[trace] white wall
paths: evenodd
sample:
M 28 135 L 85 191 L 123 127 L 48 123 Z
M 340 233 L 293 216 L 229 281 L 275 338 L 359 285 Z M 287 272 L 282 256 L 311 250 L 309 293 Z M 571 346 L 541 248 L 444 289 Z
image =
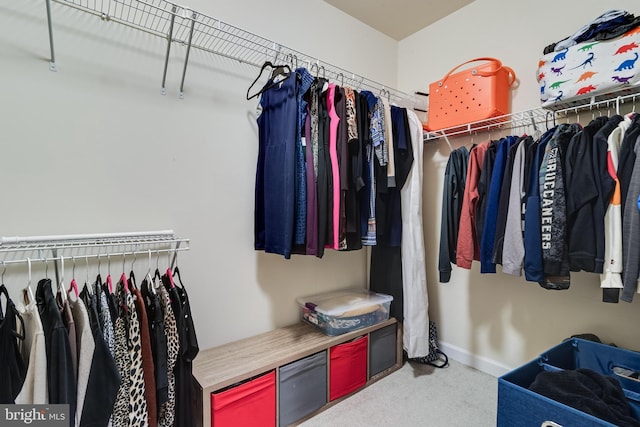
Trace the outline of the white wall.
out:
M 185 48 L 173 44 L 165 97 L 159 94 L 166 44 L 165 40 L 53 3 L 53 14 L 58 73 L 48 71 L 49 46 L 44 2 L 36 0 L 3 2 L 0 8 L 0 112 L 2 206 L 0 212 L 0 236 L 174 229 L 179 236 L 191 238 L 191 251 L 180 253 L 179 264 L 191 299 L 201 348 L 206 348 L 296 322 L 299 317 L 295 297 L 348 286 L 364 286 L 366 281 L 365 251 L 338 254 L 328 250 L 323 260 L 299 256 L 287 261 L 277 256 L 253 251 L 253 207 L 255 166 L 257 151 L 256 101 L 245 101 L 245 93 L 258 70 L 209 54 L 192 50 L 185 83 L 185 100 L 177 97 Z M 321 1 L 190 1 L 191 8 L 391 86 L 396 80 L 397 43 Z M 4 279 L 15 298 L 26 283 L 25 268 L 10 266 Z M 35 265 L 34 280 L 44 275 L 43 265 Z M 138 276 L 146 272 L 146 262 L 137 260 Z M 75 275 L 84 282 L 84 263 L 79 264 Z M 119 275 L 120 259 L 111 268 Z M 98 266 L 91 265 L 92 278 Z M 101 273 L 107 274 L 104 259 Z
M 438 284 L 438 253 L 443 177 L 449 150 L 443 141 L 425 145 L 424 203 L 426 255 L 431 316 L 437 321 L 441 339 L 462 354 L 473 355 L 467 360 L 481 364 L 488 359 L 498 366 L 515 367 L 573 334 L 588 332 L 595 333 L 606 341 L 640 351 L 640 329 L 634 326 L 640 321 L 639 298 L 633 303 L 602 304 L 598 275 L 584 273 L 572 274 L 571 288 L 567 291 L 547 291 L 533 283 L 498 272 L 494 275 L 481 275 L 476 262 L 470 272 L 455 267 L 449 284 Z M 544 0 L 532 2 L 523 1 L 478 0 L 400 42 L 398 66 L 399 90 L 427 90 L 429 83 L 438 79 L 457 64 L 476 57 L 489 56 L 496 57 L 515 70 L 521 82 L 512 99 L 512 112 L 537 107 L 539 90 L 535 78 L 537 63 L 544 47 L 569 35 L 586 23 L 610 8 L 624 9 L 637 15 L 640 11 L 636 2 L 631 0 L 612 2 L 573 0 L 558 1 Z M 470 138 L 453 139 L 454 148 L 462 145 L 471 146 Z M 475 142 L 485 142 L 489 137 L 486 133 L 475 136 Z

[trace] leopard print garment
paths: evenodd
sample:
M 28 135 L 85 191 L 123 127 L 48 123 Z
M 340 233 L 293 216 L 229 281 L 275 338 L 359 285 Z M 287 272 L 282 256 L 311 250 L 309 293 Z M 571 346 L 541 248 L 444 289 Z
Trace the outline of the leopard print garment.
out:
M 125 295 L 125 299 L 128 310 L 128 323 L 129 327 L 128 344 L 128 352 L 131 362 L 130 368 L 129 403 L 128 409 L 129 413 L 129 426 L 134 427 L 144 427 L 148 426 L 148 412 L 147 403 L 145 395 L 145 385 L 143 373 L 142 358 L 141 332 L 133 294 L 128 291 Z
M 346 112 L 348 129 L 348 141 L 358 140 L 358 130 L 356 116 L 356 107 L 355 94 L 353 89 L 345 87 L 346 108 Z
M 129 424 L 129 400 L 130 378 L 129 374 L 130 364 L 130 358 L 128 354 L 127 343 L 127 334 L 124 316 L 117 316 L 114 327 L 115 337 L 115 360 L 121 380 L 114 405 L 112 416 L 112 425 L 115 427 L 127 427 Z
M 164 314 L 164 322 L 165 332 L 167 339 L 167 353 L 168 391 L 168 401 L 161 405 L 158 424 L 163 427 L 169 427 L 173 426 L 175 418 L 176 400 L 176 384 L 174 370 L 179 352 L 179 336 L 175 317 L 171 306 L 169 294 L 161 284 L 158 289 L 159 296 Z

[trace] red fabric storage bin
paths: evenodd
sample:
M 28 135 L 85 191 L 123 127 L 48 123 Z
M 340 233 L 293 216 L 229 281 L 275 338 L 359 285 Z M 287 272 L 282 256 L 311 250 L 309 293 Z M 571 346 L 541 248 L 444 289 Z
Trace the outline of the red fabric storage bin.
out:
M 366 382 L 367 372 L 367 349 L 368 339 L 366 335 L 353 341 L 335 346 L 330 348 L 330 400 L 332 401 L 348 394 L 364 386 Z
M 275 370 L 253 380 L 220 392 L 211 393 L 211 412 L 212 427 L 260 427 L 264 426 L 275 427 L 276 423 L 276 391 Z

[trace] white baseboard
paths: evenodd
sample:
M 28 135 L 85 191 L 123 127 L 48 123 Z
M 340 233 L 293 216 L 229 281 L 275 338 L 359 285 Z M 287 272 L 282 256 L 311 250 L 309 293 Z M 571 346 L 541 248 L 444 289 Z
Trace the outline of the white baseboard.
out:
M 512 370 L 513 369 L 491 359 L 473 354 L 466 350 L 456 346 L 440 341 L 439 344 L 441 349 L 449 358 L 468 366 L 496 377 L 498 377 Z

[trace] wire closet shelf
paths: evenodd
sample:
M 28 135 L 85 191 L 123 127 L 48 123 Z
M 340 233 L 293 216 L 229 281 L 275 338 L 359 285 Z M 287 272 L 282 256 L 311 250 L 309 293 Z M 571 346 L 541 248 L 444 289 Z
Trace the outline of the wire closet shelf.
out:
M 11 264 L 29 263 L 38 261 L 45 262 L 70 261 L 118 257 L 127 257 L 141 255 L 149 256 L 163 254 L 173 255 L 173 265 L 179 251 L 189 250 L 189 239 L 177 237 L 172 230 L 119 233 L 63 235 L 0 237 L 0 264 L 4 266 Z
M 597 111 L 601 114 L 603 109 L 609 109 L 608 116 L 613 112 L 618 115 L 622 106 L 631 104 L 634 111 L 636 100 L 640 103 L 640 87 L 624 90 L 624 95 L 618 94 L 609 94 L 557 105 L 553 108 L 546 109 L 536 108 L 513 113 L 492 118 L 434 131 L 424 131 L 424 141 L 442 138 L 448 141 L 448 138 L 457 136 L 472 135 L 479 132 L 494 131 L 517 130 L 530 131 L 542 128 L 551 128 L 556 121 L 571 116 L 579 116 L 583 111 L 595 115 Z
M 278 62 L 286 62 L 293 66 L 304 66 L 317 75 L 325 77 L 335 82 L 362 90 L 366 89 L 381 95 L 385 95 L 391 100 L 398 101 L 411 98 L 409 94 L 389 87 L 342 68 L 318 59 L 189 8 L 164 0 L 53 0 L 54 2 L 96 15 L 105 21 L 113 21 L 168 40 L 161 90 L 164 95 L 168 61 L 172 43 L 179 43 L 187 47 L 184 63 L 180 92 L 182 96 L 190 49 L 194 48 L 259 68 L 265 61 Z M 46 0 L 47 4 L 51 51 L 51 68 L 55 70 L 55 58 L 51 14 L 49 5 L 51 0 Z

